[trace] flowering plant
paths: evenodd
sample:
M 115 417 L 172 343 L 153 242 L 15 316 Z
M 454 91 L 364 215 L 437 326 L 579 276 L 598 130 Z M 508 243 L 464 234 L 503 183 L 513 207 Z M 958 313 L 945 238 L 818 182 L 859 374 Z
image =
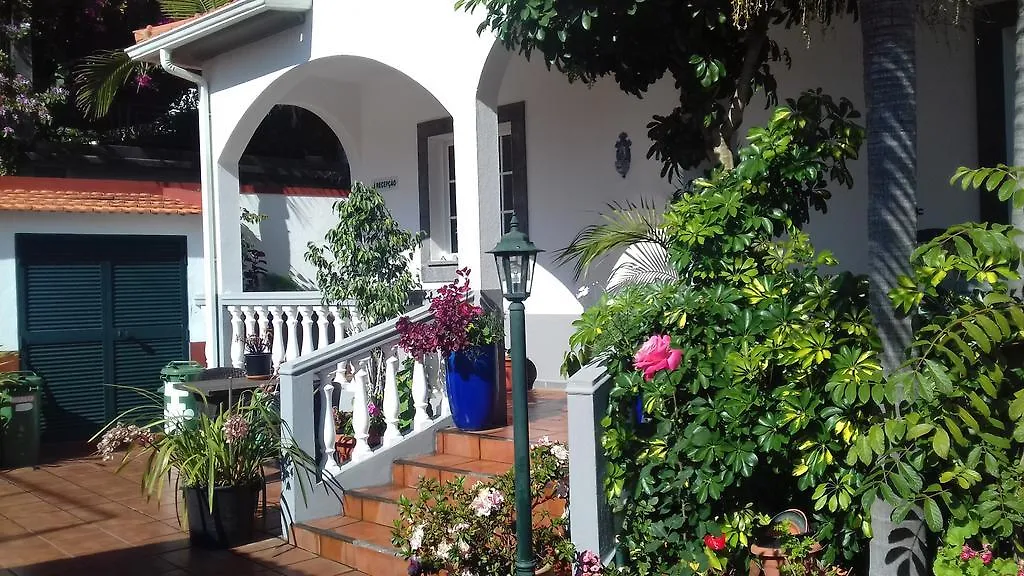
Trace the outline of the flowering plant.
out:
M 269 328 L 262 334 L 256 333 L 252 334 L 247 337 L 243 336 L 239 336 L 239 341 L 245 345 L 245 354 L 262 354 L 271 352 L 273 340 L 273 330 Z
M 978 539 L 979 523 L 973 520 L 949 528 L 943 537 L 944 545 L 937 552 L 933 567 L 935 576 L 1024 576 L 1024 559 L 1014 559 L 1011 549 L 1010 555 L 1001 554 L 991 543 Z
M 148 399 L 148 403 L 127 411 L 110 423 L 92 439 L 98 439 L 97 451 L 106 460 L 113 460 L 117 451 L 126 446 L 118 471 L 131 461 L 142 458 L 146 463 L 141 486 L 147 498 L 160 495 L 172 469 L 178 472 L 177 482 L 184 488 L 200 488 L 207 492 L 212 510 L 214 487 L 257 485 L 263 484 L 263 465 L 282 457 L 307 470 L 316 470 L 316 462 L 297 446 L 276 408 L 273 396 L 258 388 L 241 396 L 238 403 L 215 417 L 206 410 L 171 418 L 164 417 L 163 396 L 147 390 L 130 388 Z
M 458 270 L 454 281 L 438 289 L 437 294 L 429 304 L 434 316 L 430 322 L 413 323 L 406 317 L 400 318 L 396 326 L 400 335 L 399 346 L 415 358 L 421 359 L 425 356 L 439 351 L 446 356 L 452 352 L 457 352 L 476 346 L 491 345 L 503 339 L 503 319 L 499 313 L 488 313 L 482 308 L 472 304 L 469 300 L 471 290 L 469 280 L 470 268 L 463 268 Z
M 419 481 L 417 497 L 411 501 L 403 496 L 400 500 L 400 518 L 393 532 L 393 543 L 409 561 L 409 575 L 416 576 L 442 573 L 484 576 L 513 573 L 515 563 L 515 517 L 513 472 L 508 472 L 467 488 L 464 477 L 444 483 L 426 477 Z M 568 453 L 565 445 L 544 439 L 531 449 L 531 497 L 533 516 L 533 544 L 537 567 L 551 566 L 564 573 L 575 557 L 568 533 Z

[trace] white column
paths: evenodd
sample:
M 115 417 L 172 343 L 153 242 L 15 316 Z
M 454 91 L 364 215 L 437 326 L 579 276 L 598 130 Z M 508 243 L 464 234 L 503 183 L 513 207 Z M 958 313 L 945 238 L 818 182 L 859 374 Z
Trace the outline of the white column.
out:
M 244 333 L 243 322 L 240 315 L 238 306 L 228 306 L 228 310 L 231 318 L 231 329 L 232 327 L 230 354 L 232 366 L 240 369 L 243 365 L 244 351 Z
M 457 195 L 459 266 L 471 268 L 471 284 L 478 299 L 481 291 L 500 289 L 492 255 L 486 254 L 500 239 L 500 185 L 498 131 L 496 99 L 492 106 L 474 98 L 453 113 L 456 157 L 455 161 L 458 186 Z
M 210 93 L 205 83 L 199 86 L 199 130 L 201 202 L 203 240 L 203 272 L 205 303 L 203 318 L 205 325 L 205 354 L 208 367 L 220 367 L 224 359 L 223 327 L 219 297 L 217 243 L 216 191 L 214 179 L 210 120 L 203 121 L 210 118 Z
M 217 165 L 214 172 L 217 209 L 217 262 L 218 280 L 223 294 L 239 294 L 243 293 L 240 223 L 241 208 L 240 201 L 240 187 L 237 174 L 237 163 L 228 170 L 222 164 Z
M 317 331 L 315 344 L 313 349 L 318 350 L 327 346 L 328 342 L 327 336 L 329 323 L 328 318 L 328 312 L 326 306 L 319 306 L 315 309 L 317 317 Z
M 397 386 L 397 367 L 399 363 L 398 358 L 393 355 L 386 360 L 385 380 L 383 394 L 383 414 L 386 426 L 382 441 L 383 448 L 398 443 L 402 437 L 399 427 L 399 398 Z
M 295 360 L 299 355 L 298 340 L 298 321 L 295 306 L 283 306 L 282 309 L 287 318 L 285 322 L 286 326 L 286 342 L 285 361 L 288 362 Z
M 269 313 L 272 315 L 273 336 L 272 347 L 272 359 L 275 371 L 283 361 L 285 356 L 284 345 L 284 324 L 282 316 L 281 308 L 277 306 L 268 306 Z
M 332 344 L 341 340 L 344 336 L 344 323 L 338 306 L 330 306 L 329 310 L 333 318 L 334 337 L 331 341 Z
M 300 355 L 304 356 L 312 353 L 313 349 L 313 323 L 311 309 L 309 306 L 298 306 L 298 312 L 301 317 L 302 333 L 301 351 Z
M 442 356 L 439 352 L 436 356 L 436 369 L 434 372 L 436 380 L 434 389 L 438 391 L 440 398 L 440 417 L 444 418 L 451 415 L 450 404 L 447 395 L 446 376 L 447 370 L 446 365 L 447 359 Z

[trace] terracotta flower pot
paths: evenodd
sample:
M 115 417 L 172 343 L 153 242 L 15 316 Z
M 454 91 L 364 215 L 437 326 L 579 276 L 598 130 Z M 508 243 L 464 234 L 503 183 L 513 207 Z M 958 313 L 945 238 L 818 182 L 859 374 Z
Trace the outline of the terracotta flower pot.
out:
M 356 440 L 353 436 L 347 435 L 338 435 L 336 441 L 335 448 L 339 463 L 343 463 L 347 461 L 351 458 L 351 454 L 356 444 Z
M 770 548 L 756 545 L 752 545 L 750 549 L 755 558 L 750 562 L 749 569 L 749 576 L 779 576 L 781 572 L 780 567 L 785 564 L 787 560 L 782 550 L 778 548 Z M 810 554 L 815 555 L 819 553 L 822 549 L 821 544 L 815 543 L 811 549 Z

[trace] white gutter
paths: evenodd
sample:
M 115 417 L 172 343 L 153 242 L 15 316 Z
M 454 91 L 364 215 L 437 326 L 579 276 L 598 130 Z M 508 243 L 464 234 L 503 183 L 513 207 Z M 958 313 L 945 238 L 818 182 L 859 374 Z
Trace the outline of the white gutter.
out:
M 199 93 L 200 163 L 200 175 L 202 206 L 204 246 L 204 288 L 207 305 L 204 309 L 204 319 L 206 326 L 206 358 L 208 367 L 219 367 L 223 356 L 221 348 L 221 331 L 218 278 L 217 225 L 216 200 L 213 183 L 212 123 L 209 88 L 205 78 L 174 63 L 169 49 L 161 49 L 159 55 L 161 67 L 168 73 L 197 85 Z
M 312 0 L 236 0 L 231 3 L 171 30 L 129 47 L 125 51 L 132 60 L 144 59 L 153 60 L 164 50 L 172 50 L 200 39 L 217 33 L 243 21 L 267 12 L 305 12 L 312 9 Z

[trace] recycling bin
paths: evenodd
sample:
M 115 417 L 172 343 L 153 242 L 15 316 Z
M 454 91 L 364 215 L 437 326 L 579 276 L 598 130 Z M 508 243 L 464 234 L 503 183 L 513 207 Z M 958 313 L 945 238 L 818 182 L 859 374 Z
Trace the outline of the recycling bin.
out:
M 0 466 L 7 468 L 14 468 L 37 465 L 39 460 L 40 432 L 40 404 L 43 379 L 34 372 L 25 371 L 9 373 L 5 382 L 0 383 L 3 392 L 0 396 L 0 449 Z
M 195 381 L 204 370 L 202 365 L 194 361 L 175 361 L 168 364 L 160 372 L 164 387 L 164 430 L 168 433 L 172 432 L 180 425 L 188 425 L 196 417 L 198 406 L 191 390 L 182 384 Z

